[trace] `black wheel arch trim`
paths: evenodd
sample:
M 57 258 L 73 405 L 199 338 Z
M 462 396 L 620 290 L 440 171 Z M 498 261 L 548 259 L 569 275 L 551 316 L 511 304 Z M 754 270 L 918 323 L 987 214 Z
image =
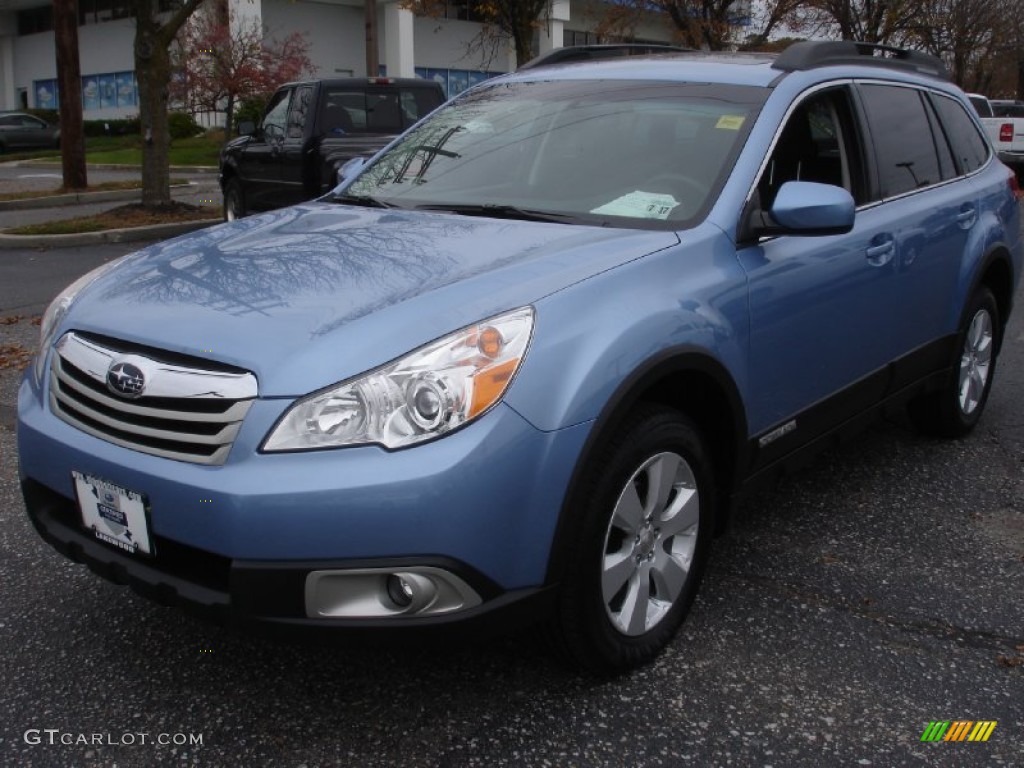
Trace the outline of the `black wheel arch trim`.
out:
M 987 285 L 995 297 L 1002 316 L 999 318 L 1000 332 L 997 339 L 996 354 L 1000 351 L 1005 329 L 1013 307 L 1015 281 L 1014 266 L 1009 247 L 1004 242 L 1000 241 L 990 245 L 975 267 L 968 288 L 963 298 L 958 325 L 958 329 L 963 327 L 971 299 L 982 285 Z M 1009 273 L 1009 283 L 1004 291 L 988 282 L 988 277 L 991 271 L 997 264 L 1001 264 Z
M 707 376 L 723 394 L 733 419 L 734 431 L 730 447 L 733 453 L 732 469 L 726 473 L 728 481 L 723 483 L 722 468 L 716 470 L 720 503 L 718 507 L 720 514 L 728 514 L 727 499 L 735 490 L 742 468 L 747 466 L 750 446 L 745 408 L 737 386 L 725 366 L 701 348 L 684 345 L 663 350 L 647 360 L 624 379 L 609 398 L 595 420 L 571 475 L 562 504 L 549 555 L 545 584 L 553 584 L 559 580 L 564 568 L 566 538 L 572 535 L 572 503 L 579 490 L 585 470 L 602 438 L 617 428 L 636 404 L 644 400 L 644 395 L 655 389 L 656 385 L 674 375 L 691 373 Z M 716 528 L 721 529 L 722 524 L 720 520 Z

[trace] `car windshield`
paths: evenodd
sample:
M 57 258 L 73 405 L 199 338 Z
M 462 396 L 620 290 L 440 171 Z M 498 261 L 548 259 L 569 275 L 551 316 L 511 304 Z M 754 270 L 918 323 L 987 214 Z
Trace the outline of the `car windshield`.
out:
M 343 199 L 407 208 L 425 208 L 460 213 L 646 228 L 686 228 L 703 218 L 730 170 L 768 90 L 762 88 L 664 82 L 558 80 L 496 83 L 466 93 L 418 125 L 339 193 Z

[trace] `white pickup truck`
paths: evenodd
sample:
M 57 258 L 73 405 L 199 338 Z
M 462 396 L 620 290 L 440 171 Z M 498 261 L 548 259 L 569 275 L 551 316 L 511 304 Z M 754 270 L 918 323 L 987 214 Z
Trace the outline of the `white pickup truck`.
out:
M 1004 100 L 988 100 L 985 96 L 970 93 L 969 97 L 977 112 L 1000 159 L 1017 172 L 1019 176 L 1024 176 L 1024 102 Z

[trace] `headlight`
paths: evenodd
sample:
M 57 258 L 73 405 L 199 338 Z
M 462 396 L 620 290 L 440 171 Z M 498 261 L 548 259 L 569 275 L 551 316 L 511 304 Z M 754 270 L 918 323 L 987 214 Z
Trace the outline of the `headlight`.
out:
M 62 291 L 50 304 L 44 314 L 40 324 L 40 339 L 35 362 L 35 372 L 37 380 L 42 378 L 47 351 L 52 343 L 56 333 L 74 300 L 81 291 L 122 259 L 115 259 L 92 270 L 75 281 Z
M 425 346 L 381 368 L 298 401 L 284 415 L 263 443 L 264 452 L 318 449 L 374 443 L 393 449 L 404 447 L 437 437 L 472 421 L 499 402 L 525 356 L 533 328 L 534 312 L 528 306 L 470 326 Z

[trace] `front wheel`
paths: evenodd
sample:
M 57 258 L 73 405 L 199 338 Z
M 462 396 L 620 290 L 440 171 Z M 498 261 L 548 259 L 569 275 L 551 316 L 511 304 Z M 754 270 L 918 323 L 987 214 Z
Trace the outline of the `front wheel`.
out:
M 585 469 L 578 506 L 567 513 L 580 515 L 568 553 L 569 559 L 552 628 L 558 648 L 582 668 L 600 672 L 623 671 L 651 661 L 671 641 L 685 617 L 696 594 L 706 558 L 713 525 L 715 492 L 709 456 L 699 431 L 685 415 L 663 406 L 642 406 L 626 422 Z
M 996 356 L 1002 328 L 1000 321 L 998 304 L 990 290 L 983 286 L 976 291 L 968 305 L 957 340 L 956 353 L 949 376 L 940 390 L 911 403 L 910 412 L 915 424 L 922 432 L 941 437 L 960 437 L 971 431 L 980 419 L 989 395 L 995 372 Z
M 241 184 L 237 178 L 231 178 L 226 183 L 224 189 L 224 217 L 226 221 L 233 221 L 245 217 L 247 213 L 243 190 Z

